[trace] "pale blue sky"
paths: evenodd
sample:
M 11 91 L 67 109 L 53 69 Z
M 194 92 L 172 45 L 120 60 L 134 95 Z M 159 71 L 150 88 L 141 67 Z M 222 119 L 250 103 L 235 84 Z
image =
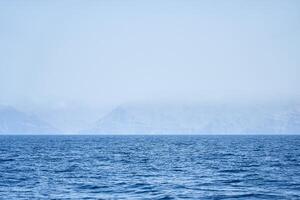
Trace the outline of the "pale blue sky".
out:
M 162 100 L 173 101 L 227 100 L 253 99 L 262 100 L 298 99 L 300 91 L 300 1 L 279 0 L 195 1 L 184 0 L 180 1 L 82 1 L 40 1 L 2 0 L 0 4 L 0 104 L 16 104 L 29 103 L 43 105 L 73 102 L 95 106 L 124 103 L 130 101 L 158 101 Z

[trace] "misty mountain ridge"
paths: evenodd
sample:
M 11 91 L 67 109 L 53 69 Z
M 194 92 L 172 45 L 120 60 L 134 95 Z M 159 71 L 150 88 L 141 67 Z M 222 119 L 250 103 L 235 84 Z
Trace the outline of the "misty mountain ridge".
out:
M 5 134 L 43 134 L 56 133 L 59 131 L 58 130 L 46 122 L 40 119 L 33 115 L 30 115 L 26 113 L 19 111 L 14 108 L 10 106 L 0 106 L 0 133 Z
M 231 105 L 222 104 L 216 105 L 211 104 L 193 105 L 142 105 L 127 104 L 118 107 L 98 121 L 92 129 L 84 131 L 84 133 L 99 134 L 261 134 L 289 134 L 300 133 L 300 107 L 298 104 L 288 105 Z
M 141 104 L 137 103 L 135 104 L 127 104 L 121 105 L 112 110 L 108 113 L 99 118 L 94 124 L 91 120 L 89 128 L 77 132 L 85 134 L 296 134 L 300 133 L 300 104 L 294 104 L 218 104 Z M 30 134 L 77 133 L 71 130 L 66 130 L 58 131 L 57 127 L 52 125 L 54 123 L 49 123 L 48 116 L 43 118 L 42 115 L 33 115 L 19 111 L 12 107 L 8 106 L 0 106 L 0 133 L 9 134 Z M 77 119 L 77 115 L 67 121 L 65 115 L 61 116 L 57 112 L 58 123 L 76 123 L 71 120 Z M 66 127 L 72 125 L 66 124 Z M 52 111 L 52 117 L 54 116 Z

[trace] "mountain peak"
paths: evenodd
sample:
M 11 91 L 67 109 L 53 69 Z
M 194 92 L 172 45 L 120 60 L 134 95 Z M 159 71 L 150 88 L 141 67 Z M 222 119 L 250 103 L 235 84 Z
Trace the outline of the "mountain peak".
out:
M 10 106 L 2 106 L 4 105 L 0 106 L 0 133 L 7 134 L 37 134 L 52 133 L 56 133 L 57 131 L 56 129 L 47 123 L 37 118 L 36 116 L 27 114 L 17 110 L 14 108 Z

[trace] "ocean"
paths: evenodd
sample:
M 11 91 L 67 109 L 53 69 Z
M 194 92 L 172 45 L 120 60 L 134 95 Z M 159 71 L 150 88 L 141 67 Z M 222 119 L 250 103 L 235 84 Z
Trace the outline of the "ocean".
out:
M 17 199 L 274 199 L 300 199 L 300 136 L 199 136 L 87 136 L 0 136 L 0 199 L 12 200 Z

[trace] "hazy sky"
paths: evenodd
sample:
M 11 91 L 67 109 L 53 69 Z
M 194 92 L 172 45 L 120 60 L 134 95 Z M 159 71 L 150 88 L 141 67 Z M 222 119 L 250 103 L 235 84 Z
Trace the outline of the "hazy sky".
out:
M 181 101 L 252 99 L 292 99 L 300 97 L 300 1 L 277 0 L 197 1 L 184 0 L 180 1 L 98 1 L 94 0 L 80 1 L 40 1 L 2 0 L 0 4 L 0 104 L 16 104 L 29 103 L 42 105 L 55 104 L 63 104 L 71 102 L 93 106 L 124 103 L 130 101 L 158 101 L 162 100 Z

